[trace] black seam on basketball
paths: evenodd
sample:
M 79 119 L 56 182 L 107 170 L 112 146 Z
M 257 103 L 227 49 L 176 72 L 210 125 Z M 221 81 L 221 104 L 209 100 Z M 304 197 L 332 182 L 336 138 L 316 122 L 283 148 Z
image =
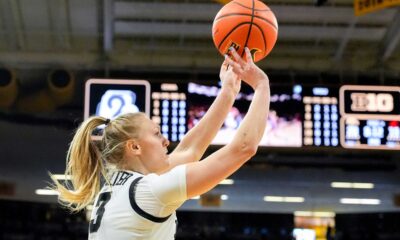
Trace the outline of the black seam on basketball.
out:
M 238 5 L 247 9 L 253 9 L 251 8 L 246 6 L 234 1 L 235 2 L 231 2 Z M 255 9 L 254 7 L 254 10 L 259 11 L 272 11 L 269 9 Z
M 226 18 L 224 17 L 237 16 L 251 16 L 250 14 L 238 13 L 230 13 L 232 14 L 228 14 L 220 16 L 216 19 L 213 21 L 215 22 L 219 21 L 221 19 Z M 254 16 L 254 17 L 262 20 L 266 22 L 276 29 L 277 31 L 278 29 L 278 27 L 274 25 L 274 23 L 267 19 L 259 16 Z
M 249 22 L 243 22 L 239 24 L 238 24 L 228 32 L 218 45 L 218 49 L 220 49 L 221 46 L 231 33 L 235 30 L 242 25 L 249 24 L 251 23 Z
M 245 43 L 243 47 L 243 51 L 241 55 L 241 57 L 243 57 L 245 52 L 245 49 L 247 46 L 250 35 L 252 29 L 254 17 L 254 8 L 255 4 L 254 0 L 252 0 L 252 12 L 250 26 L 249 25 L 248 33 L 246 38 Z
M 261 32 L 264 42 L 264 53 L 266 52 L 267 48 L 267 46 L 268 42 L 267 42 L 265 37 L 264 32 L 260 26 L 258 24 L 254 23 L 253 25 L 257 27 Z

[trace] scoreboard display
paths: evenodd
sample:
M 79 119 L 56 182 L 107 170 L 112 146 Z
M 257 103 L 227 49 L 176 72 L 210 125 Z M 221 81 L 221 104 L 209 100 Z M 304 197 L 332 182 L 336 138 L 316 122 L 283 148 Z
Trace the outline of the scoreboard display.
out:
M 183 137 L 187 130 L 186 121 L 187 123 L 187 102 L 186 100 L 187 84 L 183 84 L 179 85 L 175 83 L 162 83 L 160 84 L 153 84 L 152 87 L 151 100 L 152 98 L 152 112 L 151 117 L 154 122 L 160 125 L 161 133 L 168 139 L 172 142 L 180 141 Z
M 340 90 L 340 106 L 341 120 L 340 124 L 341 132 L 341 144 L 343 148 L 370 149 L 385 149 L 400 150 L 400 87 L 370 86 L 358 86 L 343 86 Z
M 339 144 L 339 122 L 338 99 L 337 88 L 322 86 L 317 87 L 312 87 L 304 88 L 303 105 L 304 110 L 303 131 L 303 142 L 304 146 L 312 146 L 316 147 L 320 146 L 331 147 L 337 147 Z
M 284 85 L 271 85 L 270 113 L 267 122 L 267 127 L 264 137 L 259 144 L 263 147 L 318 148 L 368 149 L 387 150 L 400 150 L 400 87 L 390 86 L 372 86 L 354 85 L 332 86 Z M 162 134 L 172 142 L 179 142 L 187 132 L 199 122 L 211 105 L 220 90 L 218 83 L 208 84 L 190 82 L 186 83 L 154 83 L 144 80 L 91 79 L 87 82 L 85 92 L 85 118 L 95 114 L 110 118 L 114 118 L 123 113 L 139 111 L 145 112 L 153 121 L 160 125 Z M 225 145 L 231 141 L 245 115 L 253 95 L 250 90 L 243 87 L 236 100 L 223 125 L 212 142 L 213 145 Z

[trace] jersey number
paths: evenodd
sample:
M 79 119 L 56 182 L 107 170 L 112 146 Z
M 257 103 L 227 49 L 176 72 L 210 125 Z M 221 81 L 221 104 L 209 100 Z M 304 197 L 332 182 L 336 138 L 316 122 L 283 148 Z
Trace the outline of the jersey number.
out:
M 96 204 L 97 209 L 95 218 L 90 221 L 89 228 L 90 233 L 97 232 L 100 226 L 105 209 L 105 206 L 110 199 L 111 195 L 111 193 L 109 192 L 104 192 L 100 194 L 98 200 Z

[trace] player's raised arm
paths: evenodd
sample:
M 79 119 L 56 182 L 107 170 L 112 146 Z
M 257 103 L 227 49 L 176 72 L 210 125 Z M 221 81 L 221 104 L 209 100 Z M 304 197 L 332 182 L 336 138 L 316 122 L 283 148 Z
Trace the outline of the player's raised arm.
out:
M 269 108 L 270 93 L 269 84 L 269 79 L 265 73 L 253 63 L 249 50 L 246 47 L 246 61 L 242 60 L 237 53 L 233 49 L 232 54 L 235 60 L 227 59 L 235 74 L 249 84 L 254 90 L 254 95 L 247 114 L 241 124 L 231 143 L 225 146 L 202 161 L 188 164 L 186 176 L 187 184 L 187 197 L 191 197 L 205 193 L 217 185 L 221 181 L 230 175 L 238 169 L 257 152 L 258 145 L 261 140 L 265 130 Z
M 206 113 L 201 119 L 196 126 L 195 126 L 188 132 L 175 149 L 169 156 L 171 165 L 171 168 L 177 165 L 200 160 L 209 145 L 223 124 L 226 117 L 229 112 L 240 89 L 241 82 L 237 75 L 233 73 L 232 68 L 228 66 L 226 59 L 221 66 L 220 73 L 220 78 L 222 82 L 221 90 L 211 106 Z

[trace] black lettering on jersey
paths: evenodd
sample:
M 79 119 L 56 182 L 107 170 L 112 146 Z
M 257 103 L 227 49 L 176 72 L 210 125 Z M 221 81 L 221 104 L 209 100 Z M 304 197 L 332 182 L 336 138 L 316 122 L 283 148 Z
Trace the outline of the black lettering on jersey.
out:
M 121 185 L 125 184 L 128 179 L 132 176 L 134 175 L 132 174 L 127 172 L 121 171 L 120 171 L 116 173 L 116 176 L 112 184 L 114 186 Z
M 175 230 L 174 238 L 175 240 L 176 236 L 178 228 L 178 220 L 176 217 L 175 222 Z
M 97 232 L 100 226 L 105 210 L 105 206 L 110 199 L 111 197 L 111 192 L 104 192 L 100 193 L 97 201 L 95 207 L 98 207 L 96 211 L 95 218 L 90 220 L 89 227 L 89 231 L 90 233 Z

